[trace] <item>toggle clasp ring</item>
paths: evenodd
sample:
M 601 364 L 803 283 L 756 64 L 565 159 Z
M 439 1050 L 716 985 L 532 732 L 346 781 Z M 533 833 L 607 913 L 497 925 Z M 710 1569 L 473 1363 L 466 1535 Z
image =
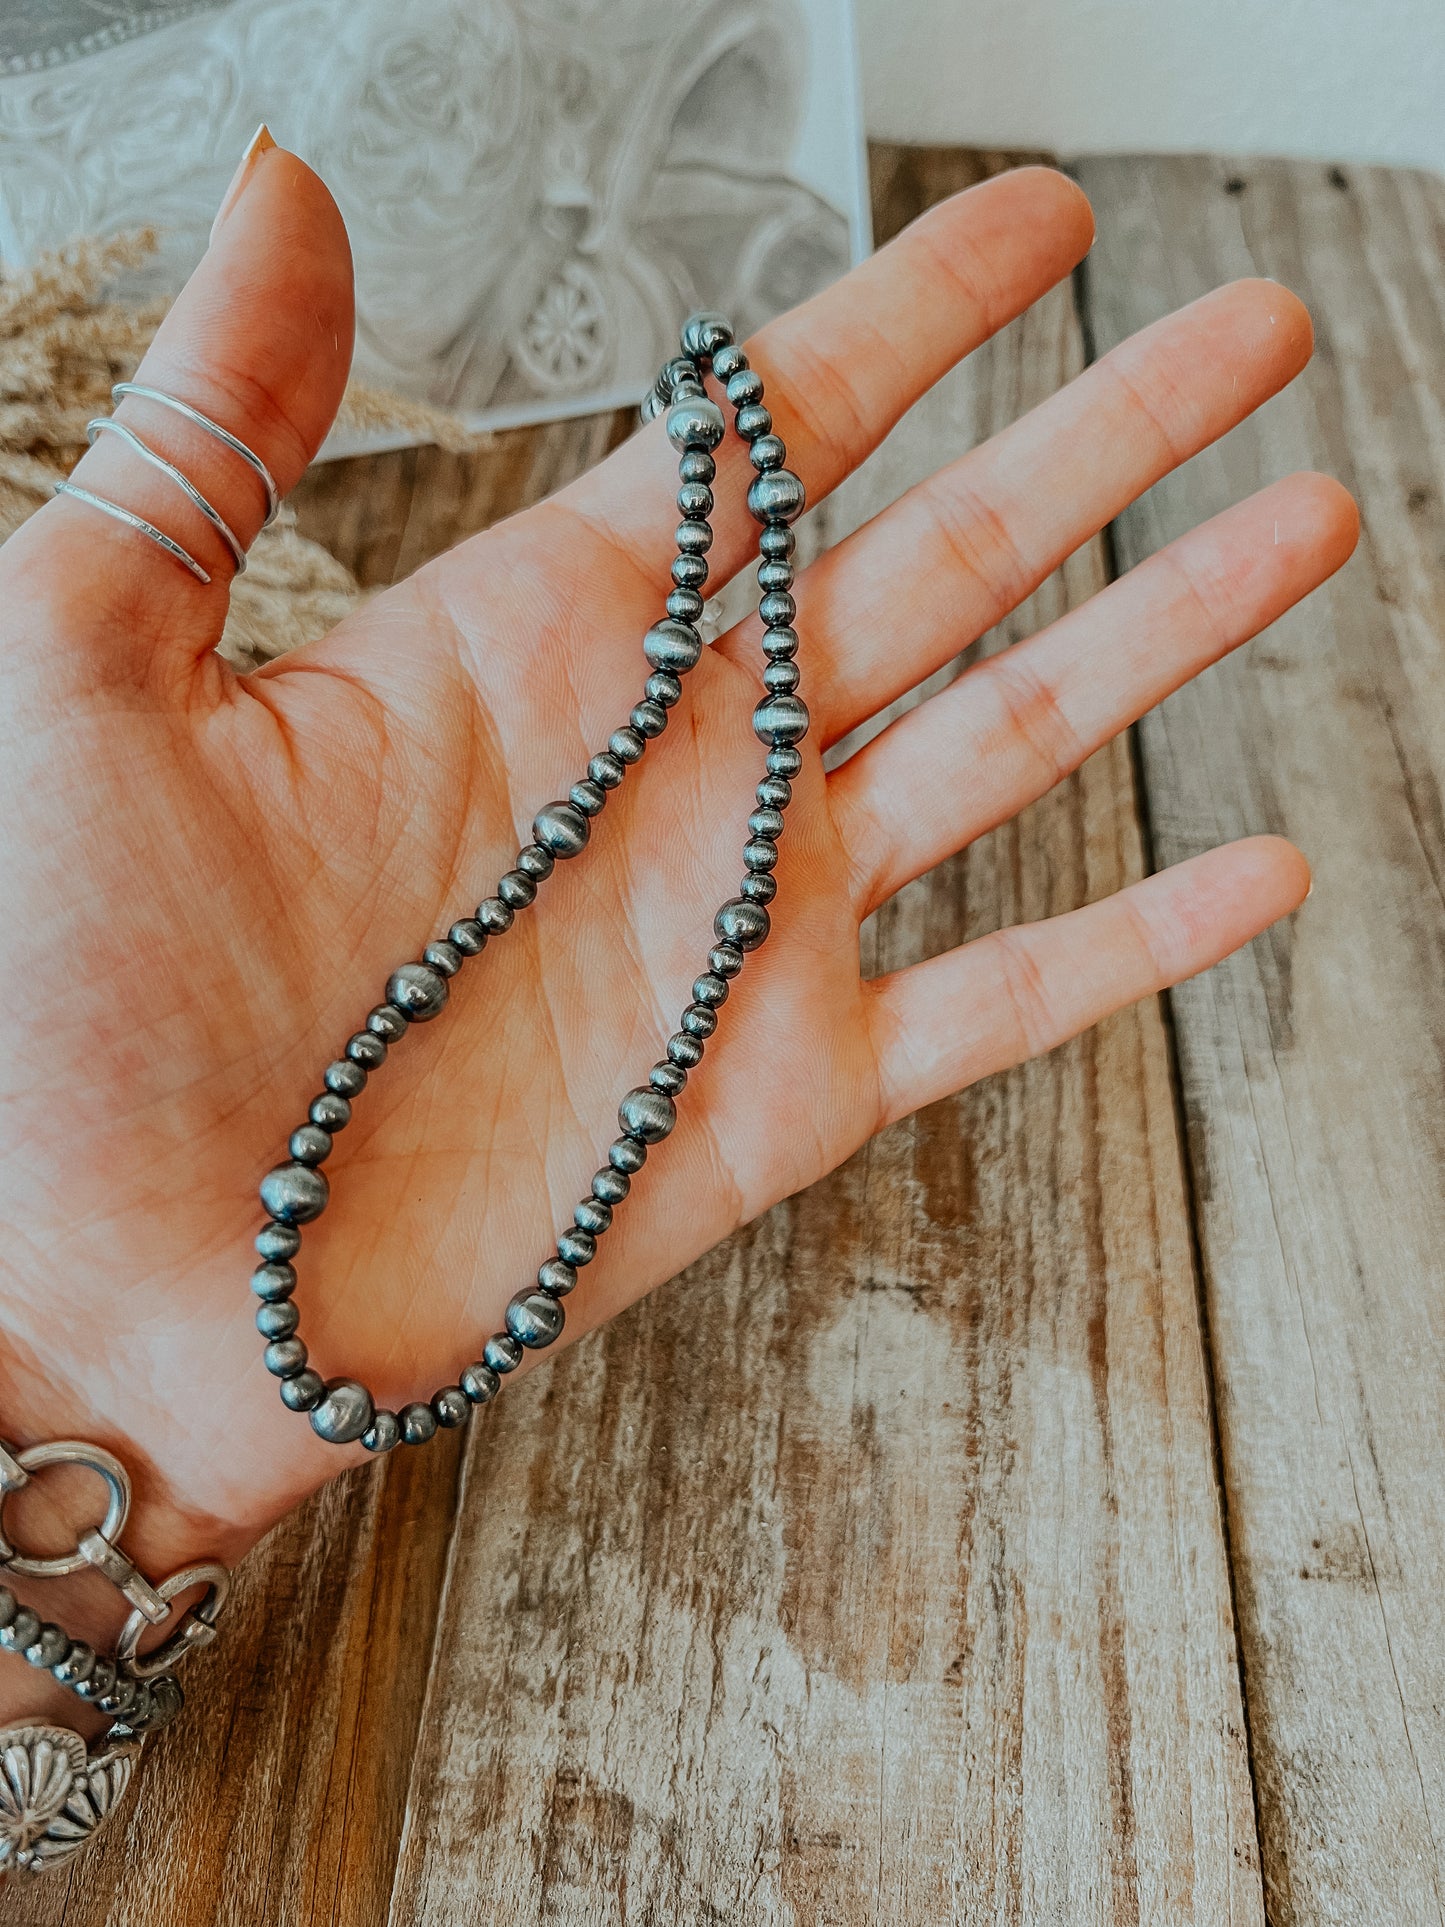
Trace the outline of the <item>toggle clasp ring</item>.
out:
M 154 1590 L 167 1607 L 179 1596 L 199 1584 L 208 1587 L 204 1599 L 183 1614 L 174 1631 L 157 1647 L 141 1656 L 137 1649 L 148 1618 L 139 1608 L 131 1612 L 120 1635 L 117 1647 L 117 1665 L 122 1672 L 136 1680 L 149 1680 L 171 1670 L 188 1653 L 208 1644 L 217 1636 L 217 1622 L 227 1602 L 232 1584 L 230 1572 L 218 1563 L 206 1562 L 184 1569 L 162 1581 Z
M 58 1464 L 78 1465 L 97 1474 L 105 1481 L 109 1494 L 106 1514 L 99 1527 L 87 1531 L 81 1539 L 97 1536 L 112 1546 L 124 1527 L 131 1504 L 131 1482 L 125 1468 L 113 1454 L 96 1445 L 71 1441 L 56 1441 L 34 1445 L 12 1455 L 0 1447 L 0 1566 L 21 1576 L 38 1578 L 67 1576 L 96 1563 L 79 1541 L 72 1553 L 47 1557 L 22 1555 L 7 1539 L 4 1529 L 4 1504 L 21 1484 L 29 1484 L 29 1475 Z M 26 1477 L 18 1481 L 14 1475 L 16 1468 Z

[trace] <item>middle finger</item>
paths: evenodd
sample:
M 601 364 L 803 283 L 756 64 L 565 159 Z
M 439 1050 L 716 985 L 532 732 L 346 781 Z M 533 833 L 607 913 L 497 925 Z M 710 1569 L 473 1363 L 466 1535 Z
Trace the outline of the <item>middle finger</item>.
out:
M 807 569 L 795 587 L 800 635 L 827 641 L 808 661 L 808 701 L 824 746 L 837 740 L 940 667 L 1025 599 L 1060 563 L 1156 481 L 1229 430 L 1301 371 L 1312 349 L 1308 311 L 1290 291 L 1266 280 L 1245 280 L 1214 292 L 1135 335 L 991 440 L 919 484 Z M 727 654 L 756 652 L 755 617 L 717 644 Z

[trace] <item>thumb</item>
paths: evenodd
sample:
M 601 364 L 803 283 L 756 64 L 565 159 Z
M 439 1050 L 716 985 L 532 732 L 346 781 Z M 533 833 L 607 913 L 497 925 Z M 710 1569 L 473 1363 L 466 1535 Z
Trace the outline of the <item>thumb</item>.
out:
M 344 224 L 328 189 L 298 157 L 277 146 L 263 126 L 247 150 L 215 222 L 210 247 L 161 325 L 134 379 L 188 404 L 237 437 L 262 459 L 283 495 L 298 481 L 332 423 L 345 386 L 353 343 L 352 264 Z M 5 545 L 7 588 L 23 587 L 31 611 L 45 610 L 51 652 L 110 655 L 110 671 L 129 679 L 211 650 L 221 636 L 235 563 L 223 538 L 173 480 L 151 466 L 117 434 L 101 434 L 70 479 L 149 522 L 183 546 L 211 576 L 207 585 L 145 535 L 72 496 L 58 495 Z M 201 427 L 147 397 L 127 395 L 115 417 L 189 478 L 246 548 L 267 518 L 265 484 L 248 463 Z

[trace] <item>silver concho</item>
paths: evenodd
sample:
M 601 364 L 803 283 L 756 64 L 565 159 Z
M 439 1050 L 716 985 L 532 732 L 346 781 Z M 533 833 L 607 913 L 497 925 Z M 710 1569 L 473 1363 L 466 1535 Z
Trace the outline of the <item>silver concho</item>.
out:
M 90 1756 L 80 1735 L 67 1728 L 37 1724 L 0 1728 L 0 1874 L 44 1872 L 64 1865 L 105 1827 L 127 1791 L 141 1747 L 121 1743 Z

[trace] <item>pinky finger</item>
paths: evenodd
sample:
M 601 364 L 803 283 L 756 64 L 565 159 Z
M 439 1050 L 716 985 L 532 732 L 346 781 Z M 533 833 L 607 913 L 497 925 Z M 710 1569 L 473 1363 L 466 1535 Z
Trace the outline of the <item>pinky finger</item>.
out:
M 1102 901 L 1046 921 L 1001 931 L 870 984 L 872 1030 L 880 1077 L 880 1127 L 982 1078 L 1052 1049 L 1107 1015 L 1212 966 L 1302 902 L 1311 880 L 1304 856 L 1283 838 L 1259 836 L 1218 848 L 1137 883 Z

